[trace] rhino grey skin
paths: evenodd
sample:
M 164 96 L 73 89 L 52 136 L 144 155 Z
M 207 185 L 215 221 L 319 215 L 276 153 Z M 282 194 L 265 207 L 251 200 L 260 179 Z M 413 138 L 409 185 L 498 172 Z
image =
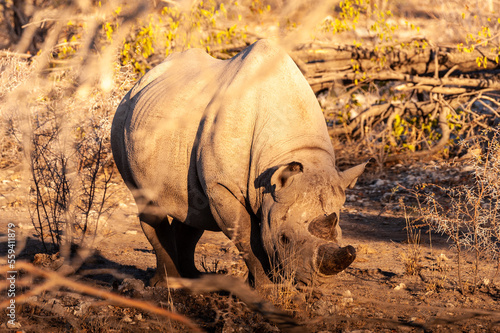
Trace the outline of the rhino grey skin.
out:
M 194 249 L 204 230 L 221 231 L 231 239 L 241 253 L 249 270 L 249 277 L 257 286 L 269 283 L 270 273 L 292 268 L 297 282 L 309 283 L 326 280 L 346 268 L 356 257 L 352 246 L 341 248 L 339 244 L 341 233 L 338 223 L 339 211 L 345 200 L 345 189 L 356 182 L 357 177 L 364 171 L 365 163 L 340 173 L 336 168 L 334 154 L 322 111 L 312 90 L 295 64 L 286 53 L 269 41 L 260 40 L 229 60 L 216 60 L 197 48 L 171 55 L 162 63 L 146 74 L 126 95 L 117 109 L 112 126 L 112 150 L 117 167 L 136 200 L 142 227 L 156 253 L 157 271 L 150 284 L 164 283 L 166 276 L 198 277 L 199 273 L 194 264 Z

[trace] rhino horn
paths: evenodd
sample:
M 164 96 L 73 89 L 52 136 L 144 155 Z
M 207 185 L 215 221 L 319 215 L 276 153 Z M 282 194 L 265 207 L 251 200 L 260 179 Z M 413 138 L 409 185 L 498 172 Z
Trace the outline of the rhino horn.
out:
M 366 162 L 358 165 L 339 173 L 341 179 L 341 183 L 344 189 L 347 188 L 353 188 L 358 178 L 364 171 L 366 166 L 371 160 L 371 159 Z
M 322 245 L 318 248 L 316 260 L 317 267 L 319 272 L 324 275 L 333 275 L 338 273 L 342 271 L 350 265 L 354 261 L 356 257 L 356 253 L 355 248 L 351 246 L 341 247 L 331 243 L 327 243 Z
M 336 213 L 333 213 L 327 216 L 321 216 L 315 219 L 310 223 L 308 227 L 308 231 L 314 236 L 327 240 L 336 240 L 337 234 L 336 227 L 338 223 L 338 218 Z

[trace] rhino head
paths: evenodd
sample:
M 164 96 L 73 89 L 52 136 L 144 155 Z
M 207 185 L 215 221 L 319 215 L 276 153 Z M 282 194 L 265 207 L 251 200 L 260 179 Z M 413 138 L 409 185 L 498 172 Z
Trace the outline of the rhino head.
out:
M 347 187 L 353 187 L 360 174 L 364 171 L 366 163 L 361 164 L 343 172 L 339 172 L 334 166 L 324 169 L 313 163 L 293 162 L 276 167 L 270 178 L 268 192 L 264 194 L 261 209 L 262 217 L 262 236 L 264 248 L 272 262 L 272 267 L 281 273 L 291 272 L 297 283 L 309 284 L 329 282 L 332 276 L 347 268 L 354 260 L 356 256 L 356 252 L 353 246 L 341 247 L 340 243 L 342 235 L 339 223 L 339 211 L 345 200 L 345 191 Z

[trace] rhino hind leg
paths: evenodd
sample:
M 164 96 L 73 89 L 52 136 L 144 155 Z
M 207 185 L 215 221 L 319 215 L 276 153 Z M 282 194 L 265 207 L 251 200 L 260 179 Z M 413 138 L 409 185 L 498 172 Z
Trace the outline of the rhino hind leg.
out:
M 175 234 L 173 226 L 169 222 L 168 217 L 162 218 L 146 213 L 140 213 L 139 217 L 141 221 L 141 226 L 146 236 L 153 247 L 156 257 L 156 272 L 154 276 L 150 281 L 150 286 L 160 285 L 165 284 L 167 276 L 172 277 L 179 277 L 181 276 L 177 268 L 177 254 Z
M 177 255 L 177 269 L 182 277 L 191 278 L 196 278 L 200 276 L 200 273 L 196 267 L 194 261 L 194 256 L 196 245 L 203 234 L 204 230 L 192 227 L 175 219 L 171 222 L 175 232 Z
M 146 236 L 153 247 L 156 256 L 157 266 L 155 275 L 150 281 L 150 286 L 166 285 L 166 277 L 179 277 L 194 278 L 199 277 L 200 273 L 197 269 L 194 262 L 194 254 L 196 245 L 204 231 L 200 229 L 189 226 L 175 219 L 170 222 L 168 217 L 159 217 L 153 213 L 158 210 L 154 204 L 149 203 L 142 211 L 139 215 L 141 226 Z

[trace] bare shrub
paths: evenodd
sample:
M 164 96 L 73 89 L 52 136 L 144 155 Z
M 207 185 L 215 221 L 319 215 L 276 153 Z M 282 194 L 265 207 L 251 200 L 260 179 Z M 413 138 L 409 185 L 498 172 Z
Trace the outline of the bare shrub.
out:
M 115 69 L 115 84 L 113 89 L 106 91 L 95 88 L 83 94 L 73 88 L 71 82 L 75 82 L 78 71 L 66 70 L 50 75 L 49 80 L 36 75 L 37 60 L 30 61 L 14 56 L 0 58 L 2 88 L 0 93 L 2 130 L 1 134 L 2 154 L 2 167 L 17 165 L 25 157 L 28 163 L 32 181 L 30 193 L 30 212 L 35 229 L 47 251 L 58 249 L 64 240 L 72 244 L 82 245 L 88 232 L 94 238 L 99 225 L 111 211 L 113 205 L 109 199 L 111 194 L 109 190 L 110 181 L 113 174 L 113 165 L 109 143 L 110 121 L 116 107 L 126 90 L 130 88 L 134 75 L 131 71 Z
M 462 292 L 465 293 L 463 277 L 463 251 L 470 251 L 474 254 L 472 291 L 474 292 L 478 283 L 478 277 L 480 262 L 485 258 L 496 260 L 497 268 L 492 279 L 497 276 L 500 266 L 500 184 L 498 180 L 500 176 L 500 133 L 497 128 L 484 132 L 482 137 L 466 142 L 461 142 L 464 147 L 475 153 L 466 158 L 466 168 L 470 169 L 471 182 L 451 188 L 429 184 L 424 184 L 413 192 L 418 202 L 417 211 L 421 219 L 434 231 L 447 236 L 452 242 L 457 255 L 457 263 L 458 283 Z

